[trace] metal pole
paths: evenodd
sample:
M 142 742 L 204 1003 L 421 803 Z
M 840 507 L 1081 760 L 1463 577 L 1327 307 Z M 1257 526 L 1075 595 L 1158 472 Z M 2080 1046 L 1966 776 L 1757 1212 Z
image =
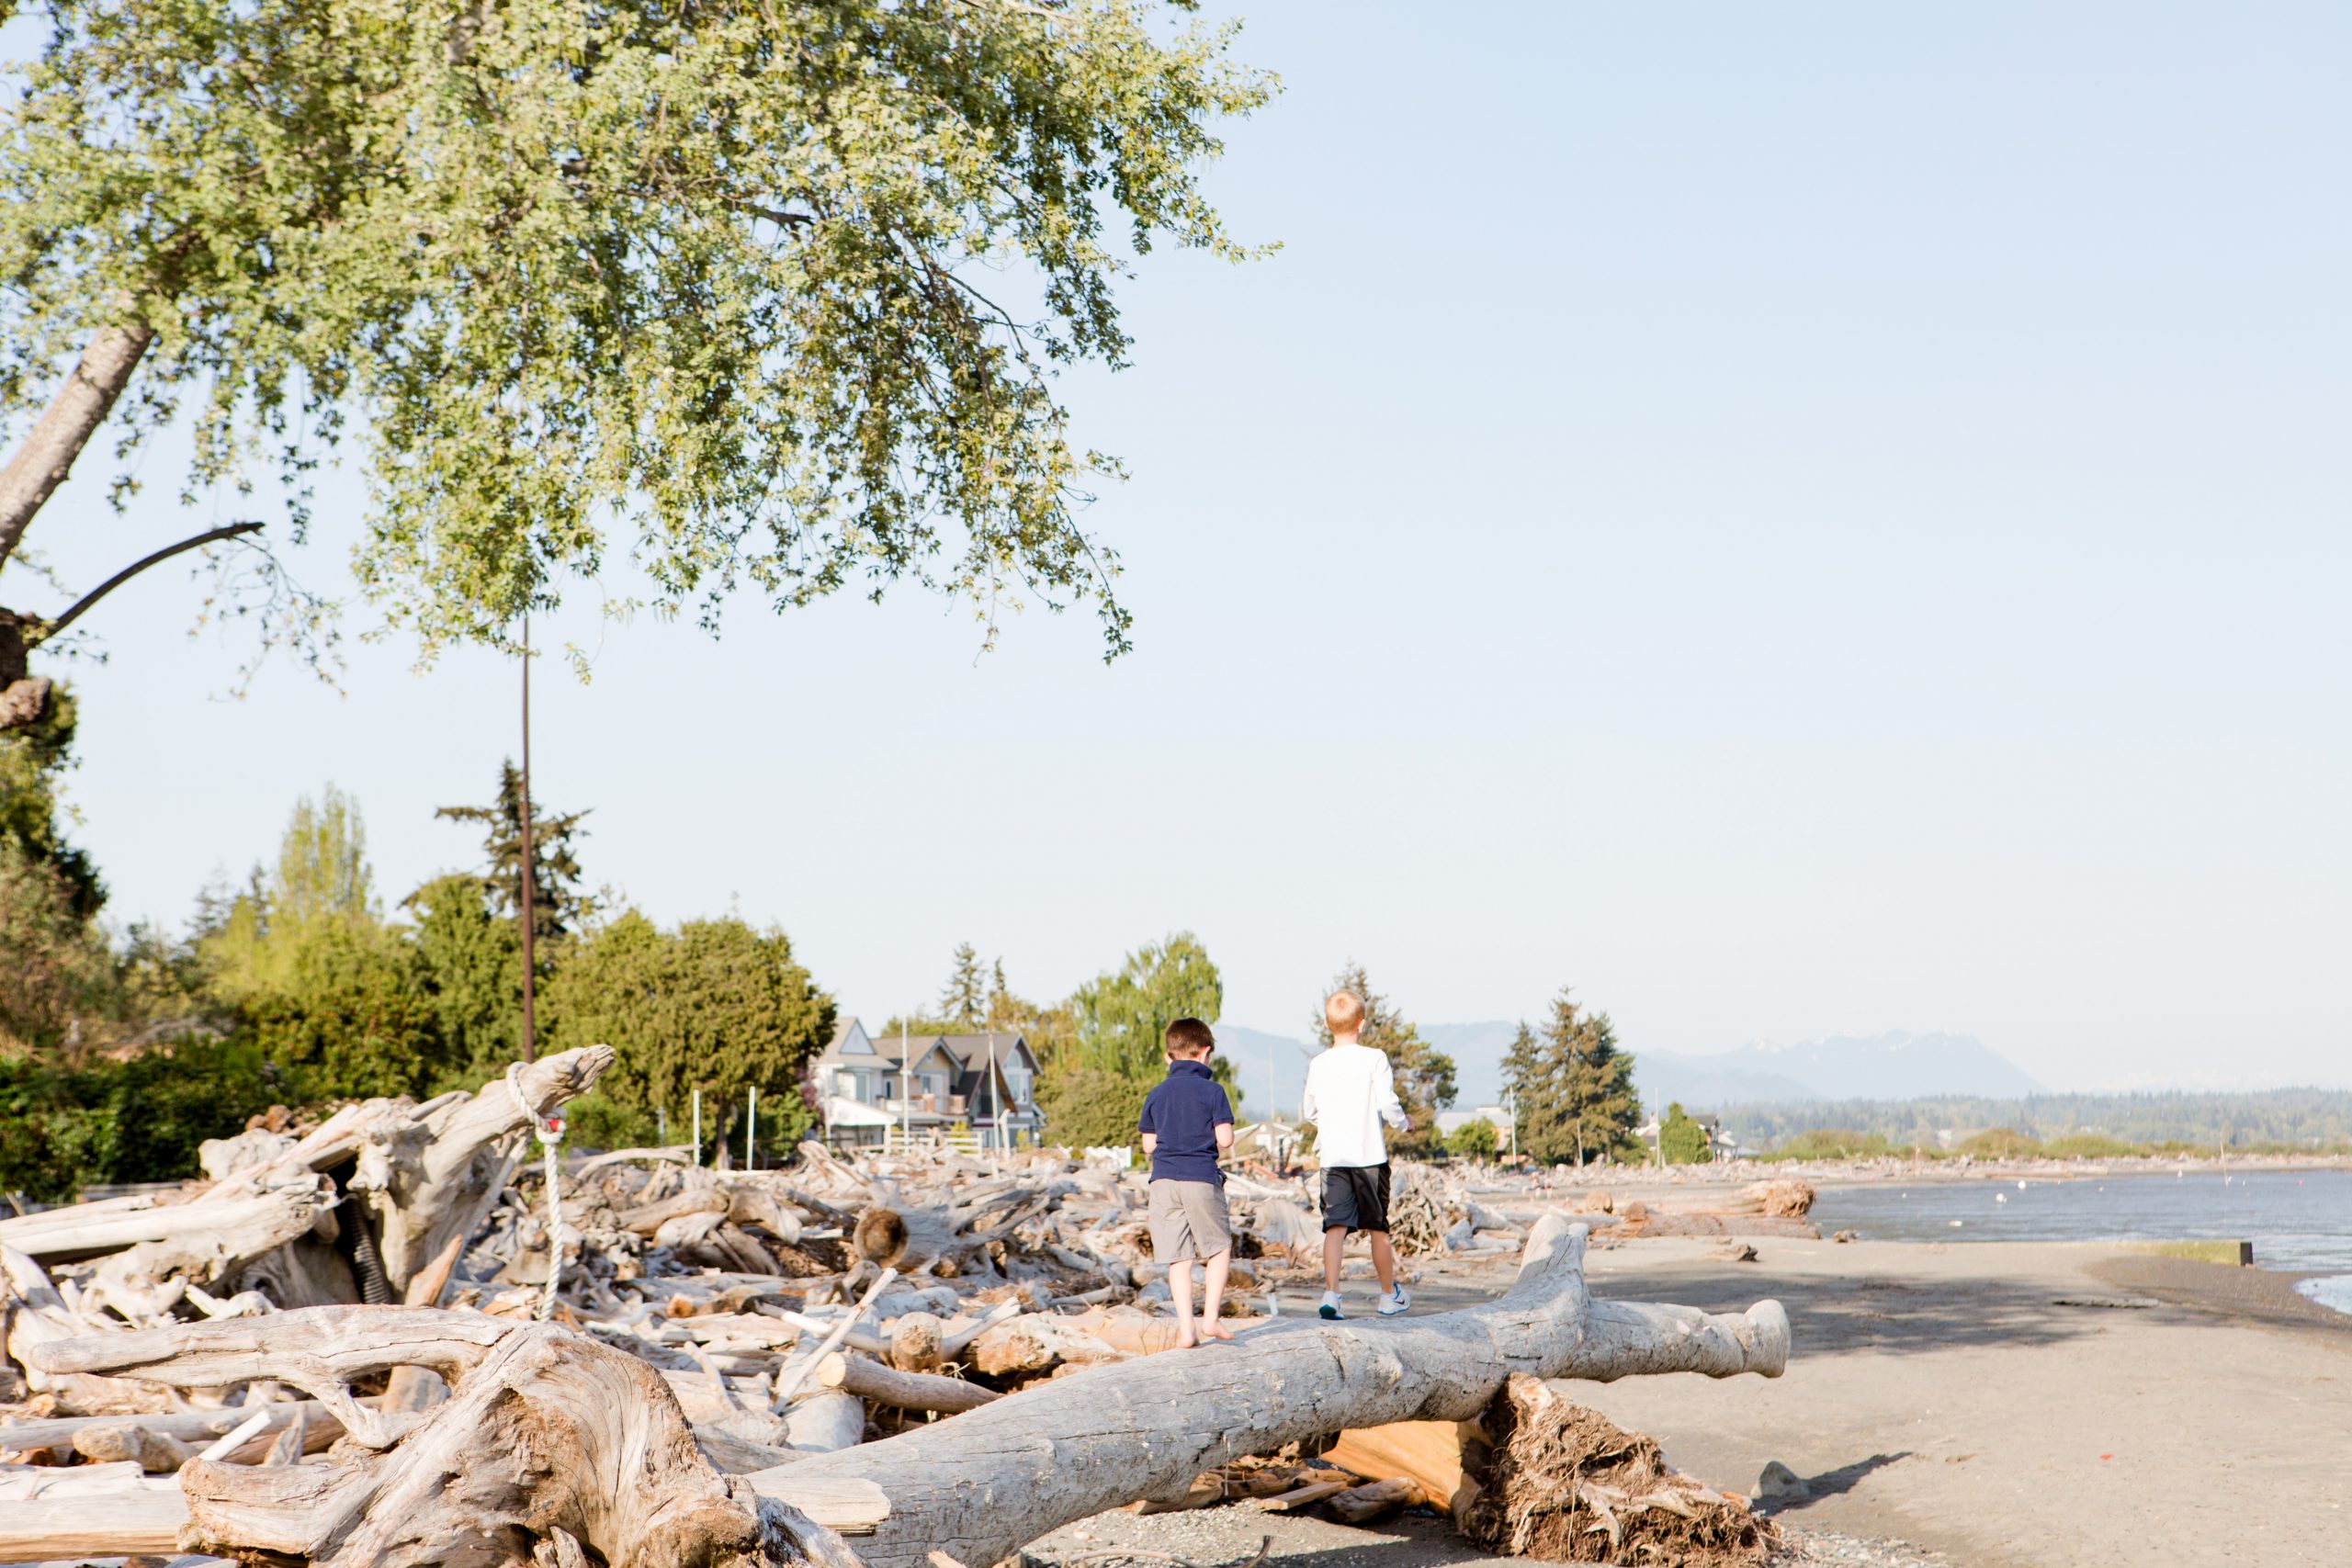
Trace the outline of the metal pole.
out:
M 701 1159 L 700 1148 L 701 1141 L 701 1092 L 698 1087 L 692 1091 L 692 1115 L 694 1159 L 695 1165 L 699 1166 Z
M 521 948 L 523 970 L 521 1048 L 524 1061 L 535 1061 L 534 874 L 530 774 L 529 672 L 529 634 L 527 614 L 522 618 L 522 727 L 519 817 L 520 822 L 520 889 Z
M 745 1164 L 747 1171 L 756 1168 L 755 1137 L 757 1089 L 753 1087 L 748 1089 L 748 1095 Z
M 994 1031 L 989 1036 L 989 1095 L 991 1110 L 991 1146 L 1001 1148 L 1003 1119 L 1001 1100 L 996 1087 L 997 1060 Z
M 666 1124 L 666 1105 L 657 1110 L 657 1144 L 663 1147 L 667 1147 Z
M 910 1147 L 911 1064 L 908 1057 L 908 1028 L 906 1021 L 901 1019 L 901 1069 L 899 1075 L 902 1113 L 902 1149 Z

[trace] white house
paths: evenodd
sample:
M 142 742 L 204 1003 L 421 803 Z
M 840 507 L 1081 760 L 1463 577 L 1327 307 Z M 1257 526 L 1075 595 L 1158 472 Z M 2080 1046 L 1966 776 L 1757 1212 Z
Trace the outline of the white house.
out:
M 1033 1100 L 1038 1065 L 1027 1043 L 1017 1033 L 942 1035 L 931 1032 L 874 1039 L 855 1017 L 840 1021 L 833 1040 L 810 1066 L 829 1137 L 839 1144 L 882 1145 L 894 1125 L 909 1133 L 967 1129 L 1010 1143 L 1034 1142 L 1044 1124 Z

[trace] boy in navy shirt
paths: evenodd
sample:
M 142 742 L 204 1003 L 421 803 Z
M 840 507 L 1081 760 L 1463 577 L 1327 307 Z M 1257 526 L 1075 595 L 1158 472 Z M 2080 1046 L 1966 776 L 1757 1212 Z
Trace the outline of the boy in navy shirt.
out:
M 1219 1320 L 1231 1258 L 1231 1235 L 1217 1156 L 1232 1147 L 1234 1119 L 1228 1098 L 1207 1068 L 1215 1037 L 1202 1021 L 1187 1017 L 1173 1021 L 1166 1031 L 1167 1077 L 1148 1094 L 1139 1121 L 1142 1146 L 1150 1162 L 1148 1223 L 1155 1260 L 1167 1264 L 1171 1302 L 1179 1322 L 1179 1348 L 1193 1348 L 1202 1337 L 1228 1341 L 1233 1336 Z M 1204 1313 L 1196 1332 L 1192 1314 L 1192 1259 L 1204 1260 L 1205 1276 Z

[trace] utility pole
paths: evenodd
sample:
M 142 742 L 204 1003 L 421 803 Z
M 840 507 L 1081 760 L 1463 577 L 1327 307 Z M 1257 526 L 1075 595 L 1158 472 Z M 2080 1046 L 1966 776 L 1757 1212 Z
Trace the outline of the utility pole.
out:
M 528 615 L 522 619 L 522 727 L 519 817 L 520 822 L 520 891 L 521 948 L 523 971 L 521 1049 L 526 1063 L 535 1060 L 534 862 L 533 857 L 531 786 L 530 783 L 529 642 Z

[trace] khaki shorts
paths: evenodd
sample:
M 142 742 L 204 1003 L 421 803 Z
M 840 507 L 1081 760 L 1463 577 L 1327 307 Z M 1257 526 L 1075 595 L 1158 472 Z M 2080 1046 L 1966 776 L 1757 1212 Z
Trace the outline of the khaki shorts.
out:
M 1148 1225 L 1155 1262 L 1168 1264 L 1195 1258 L 1204 1259 L 1230 1248 L 1231 1239 L 1226 1196 L 1220 1182 L 1156 1179 L 1149 1182 Z

